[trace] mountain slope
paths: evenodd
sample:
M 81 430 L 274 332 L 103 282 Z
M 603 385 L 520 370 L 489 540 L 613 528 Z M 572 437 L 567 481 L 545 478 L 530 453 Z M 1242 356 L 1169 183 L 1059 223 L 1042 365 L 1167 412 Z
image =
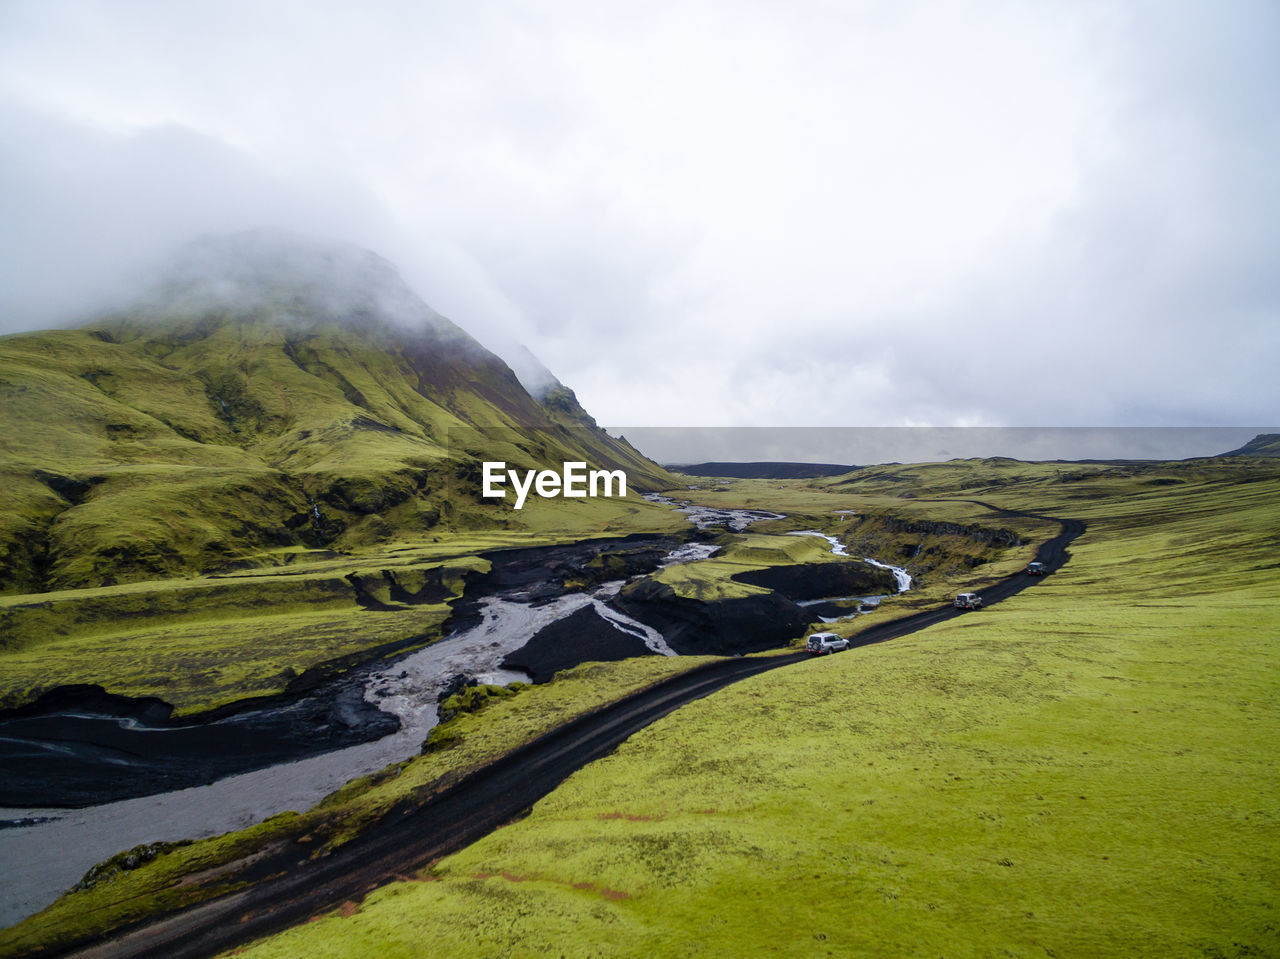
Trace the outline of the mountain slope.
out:
M 1272 433 L 1265 433 L 1257 435 L 1242 447 L 1223 454 L 1225 456 L 1280 456 L 1280 434 Z
M 260 550 L 289 546 L 354 546 L 433 528 L 474 528 L 521 522 L 504 504 L 479 499 L 479 459 L 501 459 L 527 467 L 558 465 L 566 459 L 626 470 L 631 485 L 643 489 L 670 483 L 662 469 L 599 429 L 568 390 L 557 383 L 540 402 L 529 395 L 506 364 L 415 296 L 386 262 L 364 251 L 258 233 L 200 242 L 184 252 L 140 304 L 78 329 L 0 337 L 0 475 L 9 493 L 0 509 L 0 593 L 103 584 L 206 569 Z

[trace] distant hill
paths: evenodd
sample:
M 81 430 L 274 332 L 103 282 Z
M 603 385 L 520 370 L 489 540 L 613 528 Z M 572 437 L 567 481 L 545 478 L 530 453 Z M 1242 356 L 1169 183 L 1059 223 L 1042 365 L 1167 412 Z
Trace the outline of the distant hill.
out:
M 742 478 L 783 479 L 800 479 L 842 475 L 858 468 L 850 465 L 778 462 L 708 462 L 694 465 L 667 465 L 669 471 L 696 476 Z
M 364 250 L 271 234 L 253 233 L 201 241 L 184 250 L 139 302 L 82 328 L 0 336 L 0 593 L 88 586 L 204 570 L 259 549 L 293 545 L 353 547 L 444 524 L 465 527 L 511 521 L 493 501 L 477 502 L 479 459 L 502 459 L 528 467 L 581 459 L 595 467 L 622 468 L 638 490 L 671 485 L 668 473 L 598 427 L 568 388 L 551 378 L 535 400 L 503 361 L 418 299 L 388 262 Z
M 1230 456 L 1260 456 L 1273 457 L 1280 456 L 1280 434 L 1271 433 L 1269 434 L 1259 434 L 1243 446 L 1221 455 Z

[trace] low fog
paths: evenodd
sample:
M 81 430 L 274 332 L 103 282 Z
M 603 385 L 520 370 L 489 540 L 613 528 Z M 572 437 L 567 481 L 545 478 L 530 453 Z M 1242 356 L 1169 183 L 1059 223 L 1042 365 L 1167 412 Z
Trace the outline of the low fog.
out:
M 621 426 L 1206 426 L 1280 422 L 1272 380 L 1280 346 L 1280 188 L 1280 119 L 1271 102 L 1280 84 L 1280 12 L 1264 0 L 1210 6 L 1193 2 L 884 4 L 658 3 L 632 8 L 588 4 L 318 4 L 10 2 L 0 13 L 0 332 L 69 325 L 133 294 L 176 247 L 198 237 L 268 227 L 359 246 L 389 260 L 429 305 L 505 357 L 528 383 L 566 382 L 599 422 Z
M 665 465 L 692 465 L 707 462 L 802 462 L 861 466 L 891 463 L 941 462 L 953 459 L 1003 457 L 1030 461 L 1165 460 L 1216 456 L 1240 449 L 1257 435 L 1275 431 L 1274 427 L 910 427 L 825 427 L 776 428 L 760 427 L 685 428 L 635 427 L 620 431 L 632 444 Z
M 270 310 L 270 322 L 298 327 L 341 322 L 371 322 L 395 331 L 412 332 L 426 328 L 456 330 L 417 296 L 390 262 L 377 254 L 352 244 L 320 240 L 288 231 L 262 229 L 200 238 L 180 247 L 173 255 L 155 264 L 156 281 L 135 299 L 122 302 L 119 309 L 161 322 L 169 315 L 195 316 L 223 309 L 246 315 Z

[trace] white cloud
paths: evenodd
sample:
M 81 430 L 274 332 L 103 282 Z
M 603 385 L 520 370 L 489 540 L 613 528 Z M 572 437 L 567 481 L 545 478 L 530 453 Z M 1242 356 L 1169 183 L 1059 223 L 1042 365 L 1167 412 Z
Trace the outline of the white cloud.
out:
M 1197 3 L 796 3 L 411 3 L 12 2 L 0 9 L 0 118 L 8 148 L 0 157 L 0 198 L 10 229 L 0 299 L 9 328 L 65 308 L 67 290 L 100 286 L 129 250 L 200 231 L 278 225 L 344 236 L 396 260 L 431 304 L 492 345 L 523 341 L 606 423 L 741 424 L 1240 422 L 1277 419 L 1268 371 L 1278 353 L 1280 295 L 1271 262 L 1278 239 L 1277 12 L 1265 2 Z

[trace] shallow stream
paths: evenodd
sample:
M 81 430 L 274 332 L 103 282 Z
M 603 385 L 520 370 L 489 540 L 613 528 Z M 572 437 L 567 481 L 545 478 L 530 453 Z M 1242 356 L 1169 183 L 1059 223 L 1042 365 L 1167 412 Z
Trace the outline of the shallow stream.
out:
M 517 590 L 480 601 L 480 622 L 421 650 L 368 670 L 364 698 L 400 719 L 400 730 L 374 741 L 222 778 L 209 784 L 77 809 L 0 808 L 0 820 L 19 824 L 0 829 L 0 926 L 11 925 L 49 904 L 84 875 L 91 866 L 138 844 L 213 836 L 251 826 L 283 811 L 308 809 L 347 782 L 417 754 L 437 721 L 440 694 L 460 676 L 498 685 L 530 679 L 526 674 L 501 668 L 503 658 L 522 647 L 543 628 L 589 605 L 616 628 L 642 641 L 654 654 L 675 655 L 660 633 L 605 604 L 625 583 L 625 579 L 601 584 L 589 592 L 570 593 L 546 602 L 534 602 Z M 661 561 L 663 566 L 707 558 L 717 547 L 696 543 L 678 546 Z

